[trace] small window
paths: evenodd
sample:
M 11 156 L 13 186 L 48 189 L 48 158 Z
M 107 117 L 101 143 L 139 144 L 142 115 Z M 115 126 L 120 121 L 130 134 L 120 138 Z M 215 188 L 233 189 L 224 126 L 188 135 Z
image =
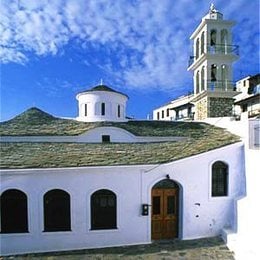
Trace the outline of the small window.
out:
M 105 114 L 105 103 L 101 103 L 101 115 L 104 116 Z
M 244 112 L 248 111 L 248 105 L 247 104 L 243 104 L 242 107 L 242 112 Z
M 85 104 L 85 113 L 84 113 L 86 117 L 87 115 L 87 110 L 88 112 L 87 108 L 87 104 Z
M 162 110 L 162 120 L 164 117 L 164 110 Z
M 220 161 L 216 161 L 212 166 L 212 197 L 227 196 L 228 194 L 228 166 L 224 163 Z
M 62 190 L 57 189 L 47 192 L 44 196 L 44 231 L 50 232 L 57 231 L 70 231 L 71 229 L 70 203 L 70 195 L 66 192 Z
M 19 190 L 13 189 L 12 189 L 5 191 L 1 196 L 0 205 L 1 203 L 1 233 L 23 233 L 28 232 L 28 213 L 27 198 L 26 194 Z
M 174 215 L 175 213 L 176 204 L 175 206 L 176 202 L 175 204 L 176 197 L 174 196 L 167 196 L 167 215 Z
M 91 195 L 91 229 L 95 230 L 100 229 L 116 229 L 117 227 L 117 221 L 116 212 L 117 206 L 116 195 L 111 191 L 103 189 L 103 190 L 96 191 L 96 192 Z
M 155 215 L 160 215 L 161 203 L 161 197 L 159 196 L 155 196 L 153 197 L 152 206 L 152 214 Z
M 157 112 L 157 120 L 161 119 L 160 118 L 160 114 L 161 113 Z
M 170 108 L 169 110 L 169 107 L 166 111 L 166 116 L 169 117 Z
M 118 111 L 118 118 L 122 117 L 121 116 L 121 108 L 119 104 L 118 107 L 117 111 L 118 109 L 117 113 Z
M 110 143 L 110 135 L 102 135 L 102 142 L 105 143 Z

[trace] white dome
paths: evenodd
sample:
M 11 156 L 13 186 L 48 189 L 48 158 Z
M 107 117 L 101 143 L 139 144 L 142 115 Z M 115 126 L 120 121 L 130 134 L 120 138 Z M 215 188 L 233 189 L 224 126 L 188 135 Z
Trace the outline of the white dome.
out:
M 128 99 L 128 96 L 124 94 L 114 90 L 104 85 L 99 85 L 91 89 L 80 93 L 76 97 L 78 101 L 79 114 L 77 118 L 78 121 L 91 122 L 106 121 L 121 122 L 126 121 L 126 103 Z

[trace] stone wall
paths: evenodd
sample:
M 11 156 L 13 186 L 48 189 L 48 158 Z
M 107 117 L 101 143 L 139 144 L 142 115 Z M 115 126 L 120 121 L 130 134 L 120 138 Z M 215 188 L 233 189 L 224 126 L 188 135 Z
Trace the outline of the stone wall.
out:
M 200 100 L 196 103 L 195 118 L 197 120 L 202 120 L 208 117 L 208 104 L 207 97 L 204 97 L 204 98 Z
M 232 110 L 233 102 L 234 102 L 232 98 L 220 98 L 210 97 L 208 100 L 209 105 L 208 109 L 208 117 L 221 117 L 232 116 Z

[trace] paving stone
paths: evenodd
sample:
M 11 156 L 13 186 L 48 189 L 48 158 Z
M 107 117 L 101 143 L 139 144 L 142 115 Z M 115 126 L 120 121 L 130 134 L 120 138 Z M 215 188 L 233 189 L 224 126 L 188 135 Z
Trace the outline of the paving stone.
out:
M 219 237 L 193 240 L 173 240 L 157 241 L 147 245 L 129 246 L 111 248 L 82 250 L 63 252 L 32 254 L 17 256 L 2 257 L 0 260 L 14 259 L 15 260 L 85 260 L 150 260 L 221 260 L 234 260 L 233 254 Z

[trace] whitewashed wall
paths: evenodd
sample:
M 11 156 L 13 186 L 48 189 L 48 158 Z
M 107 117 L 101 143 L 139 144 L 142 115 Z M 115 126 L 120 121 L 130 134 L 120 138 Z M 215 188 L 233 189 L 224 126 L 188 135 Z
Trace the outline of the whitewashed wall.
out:
M 88 92 L 77 94 L 78 103 L 79 115 L 76 120 L 88 122 L 107 121 L 126 121 L 126 104 L 128 97 L 122 94 L 116 92 L 102 91 L 92 91 Z M 101 115 L 101 103 L 105 103 L 105 115 Z M 119 104 L 121 109 L 120 117 L 118 117 L 117 109 Z M 85 104 L 87 104 L 88 109 L 87 116 L 85 116 Z
M 76 136 L 0 136 L 0 142 L 65 142 L 88 143 L 102 143 L 102 135 L 106 135 L 110 136 L 110 142 L 121 143 L 157 142 L 168 141 L 179 141 L 187 139 L 185 137 L 163 136 L 165 137 L 149 136 L 136 136 L 130 132 L 118 127 L 97 127 L 90 130 L 80 135 Z
M 28 197 L 29 213 L 29 234 L 1 234 L 1 255 L 6 255 L 22 253 L 92 248 L 137 244 L 151 243 L 151 213 L 147 216 L 141 216 L 141 203 L 151 204 L 151 190 L 154 184 L 165 178 L 167 174 L 180 185 L 180 196 L 179 239 L 190 239 L 218 235 L 224 227 L 235 228 L 236 206 L 234 202 L 238 197 L 244 196 L 245 191 L 244 162 L 243 143 L 239 143 L 167 164 L 157 165 L 94 167 L 51 169 L 1 170 L 1 193 L 8 189 L 18 189 L 26 193 Z M 47 191 L 58 188 L 67 191 L 71 197 L 71 212 L 72 232 L 43 232 L 43 196 Z M 90 195 L 98 189 L 110 189 L 117 195 L 117 219 L 118 229 L 114 230 L 96 231 L 90 230 Z M 211 198 L 211 164 L 218 160 L 225 161 L 229 166 L 229 180 L 228 197 Z M 200 206 L 194 205 L 200 202 Z

